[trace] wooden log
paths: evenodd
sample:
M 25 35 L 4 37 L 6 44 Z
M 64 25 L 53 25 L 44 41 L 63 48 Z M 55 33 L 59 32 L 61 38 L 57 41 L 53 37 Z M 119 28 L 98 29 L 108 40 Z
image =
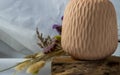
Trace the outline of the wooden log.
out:
M 120 75 L 120 57 L 112 56 L 107 58 L 103 60 L 89 61 L 77 60 L 73 59 L 69 56 L 62 56 L 60 57 L 54 57 L 52 61 L 52 75 Z

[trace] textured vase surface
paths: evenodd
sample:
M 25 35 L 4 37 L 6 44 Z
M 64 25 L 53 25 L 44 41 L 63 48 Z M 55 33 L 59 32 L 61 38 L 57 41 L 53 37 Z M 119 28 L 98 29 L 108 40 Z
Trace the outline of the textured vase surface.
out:
M 117 47 L 118 43 L 117 27 L 117 23 L 116 14 L 113 4 L 108 0 L 70 0 L 70 1 L 67 6 L 65 10 L 64 15 L 62 30 L 62 38 L 61 43 L 64 50 L 73 57 L 77 59 L 92 60 L 93 60 L 103 59 L 113 54 Z

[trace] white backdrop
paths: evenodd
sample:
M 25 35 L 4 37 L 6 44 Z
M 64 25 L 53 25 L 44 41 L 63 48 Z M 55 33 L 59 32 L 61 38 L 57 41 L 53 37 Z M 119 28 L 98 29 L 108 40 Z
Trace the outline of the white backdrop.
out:
M 4 41 L 7 44 L 13 48 L 18 51 L 22 51 L 22 52 L 26 53 L 25 50 L 30 52 L 30 53 L 39 51 L 41 49 L 37 46 L 36 42 L 37 43 L 36 35 L 35 31 L 36 27 L 39 27 L 39 31 L 43 33 L 45 35 L 50 35 L 52 36 L 57 34 L 57 32 L 56 31 L 52 29 L 52 25 L 55 24 L 61 24 L 61 16 L 63 16 L 64 9 L 69 0 L 0 0 L 0 40 Z M 120 9 L 119 11 L 120 5 L 120 0 L 111 0 L 113 3 L 115 7 L 117 14 L 118 21 L 118 25 L 120 25 Z M 5 49 L 4 52 L 6 52 Z M 120 32 L 119 33 L 120 35 Z

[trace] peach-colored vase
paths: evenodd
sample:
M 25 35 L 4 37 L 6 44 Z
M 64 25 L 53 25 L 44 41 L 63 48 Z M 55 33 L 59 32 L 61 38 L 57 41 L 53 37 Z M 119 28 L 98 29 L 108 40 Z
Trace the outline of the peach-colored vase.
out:
M 103 59 L 111 55 L 116 50 L 118 43 L 117 26 L 116 13 L 113 4 L 108 0 L 70 0 L 70 1 L 67 6 L 64 13 L 64 16 L 62 30 L 62 41 L 61 41 L 64 51 L 68 53 L 73 57 L 77 59 L 90 60 L 94 60 Z

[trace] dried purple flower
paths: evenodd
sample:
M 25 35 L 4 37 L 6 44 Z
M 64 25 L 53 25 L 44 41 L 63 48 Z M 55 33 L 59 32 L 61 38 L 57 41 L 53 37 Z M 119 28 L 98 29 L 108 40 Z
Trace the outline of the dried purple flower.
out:
M 52 39 L 52 43 L 46 47 L 44 49 L 43 47 L 43 52 L 46 54 L 51 52 L 57 49 L 55 48 L 59 46 L 57 45 L 61 42 L 59 38 L 58 40 L 58 36 L 57 36 Z
M 62 15 L 61 20 L 63 20 L 64 16 L 63 17 Z
M 55 24 L 53 25 L 53 29 L 56 29 L 59 34 L 61 34 L 62 26 L 63 25 L 59 25 Z
M 57 46 L 55 42 L 52 43 L 52 44 L 44 48 L 43 49 L 44 53 L 46 54 L 54 50 L 56 46 Z

